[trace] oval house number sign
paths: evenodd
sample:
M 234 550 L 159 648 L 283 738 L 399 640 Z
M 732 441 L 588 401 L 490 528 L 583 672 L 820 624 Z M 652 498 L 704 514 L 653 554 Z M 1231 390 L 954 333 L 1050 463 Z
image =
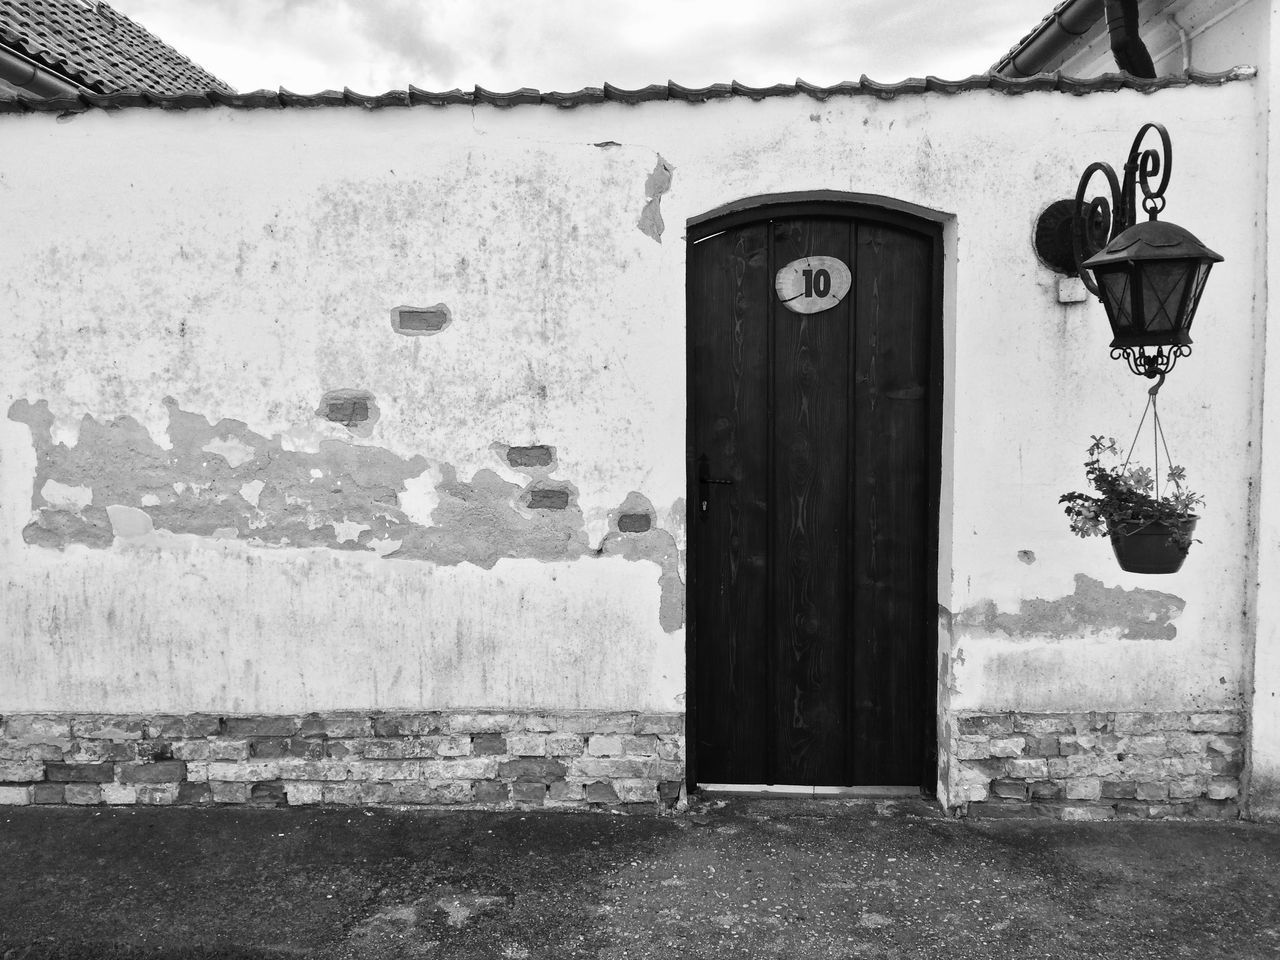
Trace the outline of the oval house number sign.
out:
M 815 256 L 792 261 L 781 268 L 775 277 L 775 289 L 780 300 L 786 308 L 796 313 L 811 314 L 828 310 L 841 302 L 851 287 L 851 272 L 845 263 L 833 257 Z

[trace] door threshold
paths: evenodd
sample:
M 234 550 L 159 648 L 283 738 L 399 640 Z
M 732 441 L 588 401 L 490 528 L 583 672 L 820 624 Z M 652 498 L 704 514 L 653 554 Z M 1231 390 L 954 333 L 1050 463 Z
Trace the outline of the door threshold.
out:
M 696 788 L 707 793 L 717 793 L 809 797 L 843 797 L 872 799 L 916 797 L 921 795 L 921 788 L 914 786 L 810 786 L 806 785 L 698 783 Z

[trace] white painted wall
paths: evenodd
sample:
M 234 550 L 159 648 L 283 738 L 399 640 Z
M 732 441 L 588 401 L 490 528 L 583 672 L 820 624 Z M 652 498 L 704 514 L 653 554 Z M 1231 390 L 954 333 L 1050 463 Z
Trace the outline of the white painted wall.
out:
M 1268 304 L 1265 350 L 1264 395 L 1262 401 L 1262 451 L 1256 502 L 1258 506 L 1255 599 L 1257 626 L 1251 668 L 1248 674 L 1251 708 L 1249 719 L 1250 751 L 1246 773 L 1250 815 L 1257 819 L 1280 820 L 1280 597 L 1272 586 L 1280 576 L 1280 453 L 1280 324 L 1270 323 L 1273 311 Z M 1280 290 L 1280 192 L 1275 185 L 1280 184 L 1280 81 L 1268 67 L 1280 62 L 1280 36 L 1273 27 L 1268 34 L 1270 44 L 1263 64 L 1266 104 L 1268 190 L 1266 194 L 1265 277 L 1268 291 Z M 1280 0 L 1270 0 L 1270 24 L 1280 24 Z
M 594 545 L 627 492 L 639 490 L 680 537 L 675 505 L 684 493 L 684 220 L 741 197 L 829 188 L 894 197 L 947 214 L 947 426 L 940 603 L 955 614 L 990 600 L 1002 611 L 1071 594 L 1076 573 L 1113 585 L 1162 589 L 1187 601 L 1173 641 L 1125 640 L 1086 625 L 1064 638 L 955 631 L 949 694 L 952 709 L 1110 710 L 1238 708 L 1251 623 L 1245 570 L 1254 547 L 1248 481 L 1257 473 L 1265 253 L 1258 239 L 1260 85 L 1240 82 L 1218 87 L 1074 97 L 1054 94 L 873 97 L 554 107 L 91 112 L 62 123 L 49 116 L 1 116 L 0 218 L 23 228 L 0 236 L 0 276 L 9 313 L 0 330 L 0 384 L 6 399 L 48 400 L 69 443 L 80 417 L 136 416 L 164 443 L 164 396 L 211 419 L 232 417 L 303 450 L 347 432 L 312 415 L 324 390 L 359 386 L 375 393 L 383 414 L 366 443 L 472 472 L 501 467 L 492 443 L 556 445 L 560 476 L 578 486 Z M 24 544 L 35 460 L 28 426 L 0 419 L 0 547 L 6 587 L 0 607 L 0 710 L 289 710 L 463 705 L 682 709 L 684 637 L 660 628 L 656 563 L 587 557 L 570 563 L 501 560 L 493 570 L 177 536 L 60 551 Z M 1147 119 L 1169 126 L 1177 155 L 1167 214 L 1223 254 L 1201 306 L 1195 356 L 1182 362 L 1161 395 L 1170 443 L 1209 503 L 1184 572 L 1157 580 L 1120 573 L 1105 542 L 1073 540 L 1056 497 L 1082 484 L 1081 453 L 1090 433 L 1129 434 L 1144 401 L 1146 384 L 1107 357 L 1108 330 L 1100 305 L 1059 305 L 1054 275 L 1035 260 L 1030 238 L 1040 210 L 1074 191 L 1077 175 L 1094 158 L 1120 164 L 1136 129 Z M 645 181 L 661 156 L 674 168 L 661 244 L 637 230 Z M 444 301 L 456 319 L 442 335 L 410 338 L 391 333 L 389 308 Z

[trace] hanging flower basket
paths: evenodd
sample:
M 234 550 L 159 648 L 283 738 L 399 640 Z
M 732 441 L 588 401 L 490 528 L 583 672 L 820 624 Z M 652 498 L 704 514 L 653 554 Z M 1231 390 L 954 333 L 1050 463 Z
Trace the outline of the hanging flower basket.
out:
M 1202 497 L 1185 488 L 1185 471 L 1179 466 L 1168 466 L 1163 493 L 1152 469 L 1131 463 L 1128 458 L 1119 466 L 1104 465 L 1103 457 L 1119 457 L 1114 438 L 1093 436 L 1085 464 L 1086 479 L 1094 492 L 1088 493 L 1074 491 L 1059 497 L 1069 518 L 1072 532 L 1082 537 L 1108 535 L 1121 569 L 1131 572 L 1149 574 L 1172 574 L 1181 567 L 1193 540 L 1192 534 L 1199 517 L 1192 511 L 1204 501 Z
M 1133 520 L 1108 523 L 1108 532 L 1114 553 L 1121 569 L 1129 572 L 1147 574 L 1170 574 L 1178 571 L 1186 558 L 1198 517 L 1190 515 L 1177 522 L 1152 521 L 1145 523 Z

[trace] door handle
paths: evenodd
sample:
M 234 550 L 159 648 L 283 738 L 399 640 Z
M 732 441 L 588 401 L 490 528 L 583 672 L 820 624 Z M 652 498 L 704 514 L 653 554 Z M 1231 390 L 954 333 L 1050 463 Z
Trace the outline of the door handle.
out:
M 699 457 L 698 466 L 699 501 L 700 503 L 699 512 L 703 515 L 707 514 L 710 489 L 710 485 L 732 485 L 735 481 L 728 479 L 712 478 L 708 476 L 708 460 L 705 454 Z

